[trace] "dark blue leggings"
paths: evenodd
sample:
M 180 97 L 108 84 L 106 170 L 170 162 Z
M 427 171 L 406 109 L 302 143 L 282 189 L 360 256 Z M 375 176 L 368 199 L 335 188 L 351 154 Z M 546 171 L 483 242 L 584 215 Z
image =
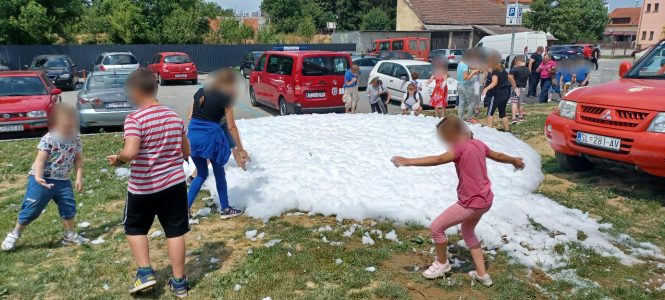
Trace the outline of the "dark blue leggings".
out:
M 208 175 L 207 158 L 191 157 L 195 165 L 197 172 L 196 178 L 192 182 L 188 194 L 188 206 L 191 207 Z M 214 177 L 215 175 L 216 187 L 220 201 L 221 209 L 223 210 L 229 207 L 228 199 L 227 186 L 225 175 L 224 165 L 219 165 L 212 161 L 211 161 Z

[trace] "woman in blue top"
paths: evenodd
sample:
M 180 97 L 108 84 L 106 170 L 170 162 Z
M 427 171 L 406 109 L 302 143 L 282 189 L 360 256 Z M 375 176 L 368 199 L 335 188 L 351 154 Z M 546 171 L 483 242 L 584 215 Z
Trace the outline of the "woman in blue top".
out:
M 232 152 L 231 143 L 224 129 L 219 124 L 225 117 L 230 135 L 241 158 L 239 162 L 240 167 L 244 169 L 245 165 L 249 158 L 243 149 L 238 130 L 235 123 L 232 104 L 236 94 L 236 75 L 228 68 L 213 75 L 211 82 L 203 90 L 202 96 L 194 98 L 187 135 L 190 141 L 191 157 L 197 171 L 197 175 L 192 182 L 188 194 L 188 202 L 190 209 L 208 175 L 207 160 L 211 163 L 215 179 L 217 192 L 220 202 L 220 210 L 223 219 L 234 217 L 242 214 L 242 210 L 231 207 L 228 202 L 228 197 L 224 166 L 228 161 Z

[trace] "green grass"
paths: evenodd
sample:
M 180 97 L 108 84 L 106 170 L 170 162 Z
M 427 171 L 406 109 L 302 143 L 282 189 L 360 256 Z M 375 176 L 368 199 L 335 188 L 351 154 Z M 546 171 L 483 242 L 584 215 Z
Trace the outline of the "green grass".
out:
M 554 245 L 555 252 L 569 256 L 568 266 L 547 272 L 553 274 L 572 269 L 576 277 L 598 285 L 582 286 L 565 278 L 552 279 L 539 270 L 529 270 L 511 262 L 505 253 L 488 256 L 495 286 L 488 288 L 477 285 L 472 288 L 464 271 L 471 266 L 466 265 L 446 279 L 430 281 L 421 278 L 420 271 L 406 270 L 405 265 L 425 266 L 431 261 L 429 231 L 419 224 L 396 225 L 382 221 L 370 228 L 387 232 L 396 228 L 401 244 L 377 239 L 374 246 L 361 245 L 362 233 L 370 229 L 368 220 L 350 239 L 341 235 L 350 223 L 338 224 L 333 217 L 284 216 L 273 218 L 268 222 L 243 217 L 224 222 L 214 216 L 196 225 L 188 236 L 187 270 L 193 285 L 192 299 L 261 299 L 267 296 L 277 299 L 413 299 L 426 295 L 435 299 L 648 299 L 665 298 L 665 293 L 654 291 L 660 284 L 643 285 L 650 278 L 665 278 L 665 270 L 656 268 L 656 261 L 627 267 L 614 258 L 608 258 L 573 243 Z M 55 205 L 49 205 L 45 213 L 28 228 L 15 251 L 0 253 L 0 297 L 11 299 L 53 298 L 58 299 L 129 299 L 126 288 L 136 270 L 121 227 L 127 180 L 115 178 L 113 169 L 106 165 L 105 156 L 120 150 L 121 134 L 84 136 L 86 164 L 85 191 L 77 195 L 78 207 L 77 222 L 87 221 L 93 224 L 83 232 L 90 238 L 103 237 L 106 243 L 63 248 L 59 246 L 62 229 Z M 661 181 L 641 175 L 634 176 L 601 168 L 582 173 L 567 173 L 558 166 L 551 152 L 541 149 L 542 169 L 547 176 L 538 191 L 565 206 L 579 209 L 612 226 L 610 234 L 626 233 L 639 240 L 665 247 L 665 221 L 662 217 L 665 188 Z M 13 226 L 22 200 L 28 171 L 34 158 L 37 139 L 0 143 L 0 235 Z M 537 143 L 545 143 L 542 134 L 544 121 L 553 106 L 547 104 L 527 106 L 527 121 L 512 128 L 514 134 L 538 149 Z M 138 298 L 171 299 L 163 284 L 170 273 L 163 237 L 150 240 L 153 265 L 158 272 L 159 286 Z M 249 228 L 265 232 L 265 239 L 252 242 L 243 237 Z M 462 249 L 453 254 L 461 260 L 469 260 L 468 250 Z M 343 241 L 343 246 L 332 246 L 322 242 L 323 235 L 330 241 Z M 281 241 L 268 249 L 262 245 L 273 238 Z M 582 242 L 590 237 L 581 229 L 576 238 Z M 531 227 L 549 232 L 543 225 L 531 220 Z M 317 227 L 331 225 L 334 231 L 316 232 Z M 368 266 L 376 266 L 377 272 L 366 272 Z M 221 259 L 220 263 L 210 263 L 211 258 Z M 451 241 L 456 242 L 460 236 L 451 236 Z M 203 201 L 197 201 L 195 209 L 201 206 Z

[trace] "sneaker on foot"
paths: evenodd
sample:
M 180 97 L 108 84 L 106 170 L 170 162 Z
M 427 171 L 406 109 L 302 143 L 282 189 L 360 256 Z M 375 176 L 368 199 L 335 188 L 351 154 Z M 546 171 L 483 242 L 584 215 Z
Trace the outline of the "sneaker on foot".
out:
M 129 293 L 131 294 L 147 289 L 156 285 L 156 279 L 154 271 L 150 273 L 142 276 L 140 276 L 137 271 L 137 273 L 136 277 L 134 279 L 132 284 L 129 289 Z
M 11 233 L 8 233 L 1 246 L 2 250 L 7 251 L 13 250 L 15 246 L 15 244 L 21 236 L 14 234 L 13 232 L 9 232 Z
M 444 277 L 446 273 L 451 271 L 451 266 L 449 262 L 447 260 L 446 264 L 443 264 L 435 260 L 432 264 L 427 270 L 422 273 L 423 277 L 427 278 L 428 279 L 434 279 Z
M 512 119 L 511 122 L 512 125 L 514 125 L 518 123 L 518 119 Z
M 478 275 L 476 271 L 474 270 L 475 271 L 471 271 L 468 273 L 472 280 L 472 286 L 475 280 L 476 281 L 477 281 L 483 285 L 488 287 L 492 285 L 493 283 L 491 279 L 489 274 L 486 274 L 483 276 L 482 277 Z
M 168 280 L 168 284 L 175 297 L 182 298 L 188 296 L 189 285 L 188 285 L 186 277 L 183 278 L 182 281 L 178 282 L 172 277 Z
M 65 236 L 61 242 L 62 246 L 73 245 L 81 245 L 81 244 L 89 242 L 90 240 L 82 236 L 77 233 L 75 233 L 69 236 L 65 235 Z
M 227 219 L 235 217 L 240 215 L 244 213 L 242 212 L 244 211 L 236 209 L 232 207 L 228 207 L 228 208 L 222 210 L 221 213 L 221 218 L 223 219 Z

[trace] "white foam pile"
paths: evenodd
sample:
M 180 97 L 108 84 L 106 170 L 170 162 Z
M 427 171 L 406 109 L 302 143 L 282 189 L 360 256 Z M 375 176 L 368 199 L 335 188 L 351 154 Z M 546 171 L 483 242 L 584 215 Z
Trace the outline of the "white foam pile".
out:
M 456 188 L 458 181 L 453 164 L 426 168 L 405 167 L 396 169 L 389 160 L 394 155 L 412 157 L 444 153 L 447 148 L 436 139 L 435 127 L 438 118 L 375 114 L 345 115 L 328 114 L 262 118 L 237 121 L 244 143 L 252 158 L 248 171 L 243 173 L 231 159 L 227 175 L 231 205 L 246 209 L 248 216 L 265 219 L 293 210 L 337 216 L 337 219 L 352 219 L 356 220 L 386 218 L 402 222 L 415 222 L 426 226 L 446 208 L 457 201 Z M 581 244 L 605 255 L 618 257 L 625 264 L 638 263 L 641 255 L 663 257 L 659 248 L 640 243 L 624 243 L 625 238 L 618 238 L 604 232 L 612 224 L 601 224 L 580 210 L 570 209 L 534 192 L 543 179 L 539 155 L 525 143 L 512 135 L 476 125 L 471 127 L 475 137 L 486 143 L 491 149 L 524 158 L 527 169 L 516 172 L 512 166 L 488 160 L 488 167 L 495 197 L 492 209 L 483 217 L 476 231 L 486 247 L 505 251 L 518 262 L 527 266 L 548 269 L 565 265 L 566 254 L 560 255 L 554 251 L 555 245 L 578 241 L 577 233 L 582 230 L 588 237 Z M 215 182 L 211 172 L 204 188 L 213 187 Z M 623 252 L 612 243 L 626 244 L 629 253 Z M 346 236 L 351 236 L 355 228 L 350 228 Z M 366 244 L 371 244 L 366 234 L 363 238 Z M 457 232 L 457 227 L 450 230 L 449 234 Z

